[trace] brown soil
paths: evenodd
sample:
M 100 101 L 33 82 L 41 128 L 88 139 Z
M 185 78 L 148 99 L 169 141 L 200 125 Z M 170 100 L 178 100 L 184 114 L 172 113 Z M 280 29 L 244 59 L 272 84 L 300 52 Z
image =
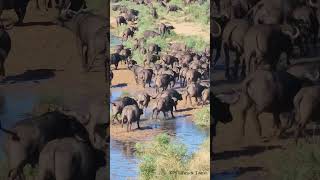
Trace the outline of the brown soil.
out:
M 72 32 L 59 26 L 52 24 L 53 19 L 57 13 L 54 9 L 45 14 L 36 10 L 34 5 L 34 1 L 30 1 L 25 20 L 25 26 L 14 27 L 13 29 L 8 31 L 11 36 L 12 42 L 12 49 L 5 63 L 7 77 L 14 80 L 0 85 L 1 90 L 14 91 L 25 93 L 29 91 L 33 91 L 39 94 L 44 94 L 56 96 L 61 96 L 64 100 L 66 104 L 73 108 L 80 108 L 82 112 L 86 110 L 91 101 L 101 99 L 105 96 L 106 90 L 106 86 L 104 80 L 103 66 L 98 63 L 96 68 L 93 69 L 93 72 L 85 73 L 81 73 L 81 64 L 79 52 L 76 47 L 76 39 Z M 13 10 L 7 10 L 2 14 L 2 19 L 12 21 L 16 21 L 16 16 Z
M 176 20 L 166 19 L 161 20 L 162 23 L 169 24 L 173 26 L 174 27 L 174 31 L 177 35 L 178 34 L 185 36 L 196 36 L 201 37 L 205 40 L 209 40 L 210 34 L 210 29 L 205 29 L 198 24 L 193 22 L 184 22 L 184 18 L 182 17 Z
M 116 28 L 117 24 L 116 23 L 116 18 L 112 16 L 110 18 L 110 28 L 112 29 Z

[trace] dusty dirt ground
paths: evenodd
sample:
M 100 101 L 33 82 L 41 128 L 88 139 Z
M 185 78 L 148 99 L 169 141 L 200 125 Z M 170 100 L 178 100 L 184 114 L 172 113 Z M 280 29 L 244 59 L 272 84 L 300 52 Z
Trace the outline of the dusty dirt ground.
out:
M 177 35 L 178 34 L 186 36 L 196 36 L 201 37 L 204 39 L 210 39 L 210 29 L 205 29 L 198 24 L 191 22 L 184 22 L 183 17 L 178 20 L 173 21 L 167 18 L 160 21 L 163 23 L 172 25 L 174 28 L 173 32 L 174 31 Z
M 102 99 L 105 95 L 107 88 L 105 84 L 102 62 L 96 64 L 97 66 L 92 72 L 86 73 L 81 73 L 80 54 L 76 47 L 76 39 L 72 32 L 62 27 L 56 25 L 52 23 L 57 13 L 53 8 L 47 13 L 37 11 L 33 0 L 29 4 L 25 19 L 24 18 L 25 25 L 13 28 L 12 30 L 8 30 L 12 40 L 12 49 L 5 63 L 7 76 L 5 81 L 0 84 L 0 88 L 9 91 L 15 91 L 23 93 L 33 91 L 39 94 L 46 94 L 52 96 L 60 96 L 65 101 L 66 105 L 74 109 L 78 109 L 85 112 L 90 101 Z M 2 19 L 13 21 L 17 19 L 13 10 L 8 10 L 3 12 Z
M 126 123 L 122 129 L 120 124 L 111 125 L 110 132 L 111 139 L 123 141 L 136 141 L 145 140 L 145 138 L 150 138 L 162 132 L 164 132 L 159 129 L 153 129 L 146 124 L 148 123 L 143 121 L 146 119 L 142 117 L 143 120 L 140 124 L 143 130 L 136 129 L 136 123 L 133 123 L 132 128 L 135 130 L 130 133 L 126 132 Z M 118 91 L 125 92 L 130 94 L 130 96 L 134 96 L 138 93 L 144 91 L 142 85 L 137 85 L 134 78 L 133 73 L 129 70 L 128 70 L 124 64 L 120 64 L 117 70 L 113 70 L 114 76 L 112 83 L 112 92 L 116 92 Z M 178 102 L 178 107 L 177 105 L 178 111 L 173 113 L 177 117 L 182 117 L 192 118 L 192 116 L 196 111 L 198 109 L 202 106 L 191 106 L 189 102 L 185 106 L 185 99 Z M 150 93 L 150 94 L 154 94 L 155 92 L 153 88 L 148 88 L 147 86 L 146 91 Z M 153 107 L 153 102 L 152 100 L 148 107 Z M 150 118 L 148 114 L 148 119 Z M 160 116 L 162 115 L 160 112 Z

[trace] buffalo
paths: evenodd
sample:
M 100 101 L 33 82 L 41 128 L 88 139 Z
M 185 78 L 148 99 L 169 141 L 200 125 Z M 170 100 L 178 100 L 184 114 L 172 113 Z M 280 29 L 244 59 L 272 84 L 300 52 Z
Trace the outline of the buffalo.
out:
M 251 27 L 250 27 L 244 38 L 244 55 L 245 66 L 242 68 L 245 68 L 246 75 L 255 70 L 259 66 L 264 66 L 268 67 L 272 69 L 276 69 L 277 64 L 278 64 L 281 53 L 285 52 L 287 55 L 287 60 L 286 58 L 287 65 L 290 65 L 290 59 L 292 56 L 293 46 L 292 42 L 299 36 L 299 29 L 290 26 L 270 25 L 256 25 Z
M 229 67 L 230 57 L 229 53 L 230 51 L 231 50 L 236 52 L 236 58 L 234 62 L 235 65 L 233 75 L 236 79 L 238 72 L 239 65 L 241 61 L 240 57 L 244 52 L 244 38 L 250 26 L 249 22 L 247 20 L 239 19 L 233 19 L 228 22 L 225 27 L 223 32 L 222 39 L 222 46 L 224 51 L 225 57 L 225 63 L 226 67 L 225 78 L 230 79 Z M 244 72 L 241 73 L 244 74 Z
M 138 104 L 135 99 L 128 97 L 125 96 L 120 99 L 116 101 L 111 103 L 112 105 L 113 118 L 112 119 L 114 124 L 114 120 L 117 119 L 118 123 L 119 121 L 117 115 L 122 113 L 124 107 L 130 105 L 134 105 L 138 106 Z
M 80 52 L 82 59 L 82 67 L 85 72 L 88 72 L 93 64 L 97 59 L 102 59 L 105 63 L 107 60 L 107 46 L 109 27 L 105 22 L 108 21 L 104 17 L 85 11 L 75 12 L 70 10 L 66 12 L 67 16 L 60 16 L 58 20 L 59 20 L 62 26 L 72 31 L 76 36 L 78 40 L 77 41 L 78 48 Z
M 39 168 L 37 178 L 39 180 L 46 180 L 48 176 L 53 177 L 56 179 L 67 179 L 90 180 L 95 180 L 96 170 L 95 153 L 93 147 L 88 143 L 82 142 L 77 140 L 73 138 L 64 138 L 62 139 L 57 139 L 50 142 L 44 147 L 40 154 L 39 161 Z
M 294 98 L 295 118 L 296 125 L 295 130 L 295 141 L 297 144 L 299 136 L 303 134 L 307 124 L 308 123 L 312 121 L 317 121 L 319 116 L 319 112 L 320 98 L 320 86 L 319 85 L 315 86 L 305 87 L 300 90 Z
M 19 178 L 24 180 L 23 169 L 26 164 L 30 164 L 34 167 L 38 162 L 39 154 L 44 146 L 50 141 L 58 138 L 69 137 L 73 137 L 81 141 L 89 141 L 89 137 L 87 132 L 84 126 L 78 121 L 73 117 L 71 117 L 57 111 L 45 113 L 39 116 L 22 120 L 15 124 L 11 130 L 4 129 L 1 125 L 0 129 L 8 135 L 5 138 L 5 151 L 7 155 L 9 164 L 9 170 L 8 179 L 15 179 Z
M 0 30 L 0 78 L 5 76 L 5 68 L 4 64 L 7 57 L 11 49 L 11 39 L 8 33 L 4 30 Z
M 122 128 L 124 122 L 127 121 L 127 132 L 130 131 L 131 131 L 132 122 L 137 122 L 137 128 L 140 129 L 139 120 L 140 122 L 140 117 L 143 113 L 143 110 L 139 109 L 139 107 L 135 105 L 128 105 L 123 108 L 122 117 Z
M 171 97 L 167 96 L 166 97 L 162 97 L 158 99 L 157 100 L 155 107 L 153 108 L 152 119 L 154 116 L 155 111 L 156 113 L 156 118 L 158 118 L 158 116 L 159 112 L 163 112 L 164 117 L 166 120 L 167 116 L 166 112 L 170 111 L 171 113 L 171 117 L 174 118 L 176 117 L 173 114 L 173 107 L 176 105 L 174 101 Z
M 240 90 L 230 94 L 219 95 L 217 96 L 221 101 L 230 105 L 229 109 L 233 117 L 237 117 L 242 124 L 241 130 L 243 137 L 245 134 L 245 125 L 247 117 L 252 117 L 256 126 L 258 134 L 261 138 L 262 134 L 262 130 L 261 125 L 259 119 L 259 115 L 264 112 L 272 113 L 274 118 L 273 123 L 275 128 L 274 131 L 273 136 L 280 136 L 286 128 L 281 128 L 280 118 L 280 114 L 290 112 L 293 110 L 294 106 L 293 100 L 296 95 L 303 86 L 310 83 L 301 80 L 284 71 L 275 71 L 265 70 L 259 69 L 246 78 L 242 83 Z
M 156 77 L 155 79 L 156 93 L 160 92 L 160 88 L 162 88 L 162 91 L 166 90 L 171 82 L 175 83 L 175 79 L 174 76 L 166 74 L 161 74 L 157 76 Z
M 117 26 L 121 26 L 121 24 L 127 24 L 127 23 L 126 19 L 122 16 L 118 16 L 116 19 Z

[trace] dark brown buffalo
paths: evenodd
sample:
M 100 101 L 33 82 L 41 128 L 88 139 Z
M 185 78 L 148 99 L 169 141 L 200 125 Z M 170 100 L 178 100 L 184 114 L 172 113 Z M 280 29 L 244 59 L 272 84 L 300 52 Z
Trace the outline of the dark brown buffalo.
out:
M 78 48 L 82 57 L 82 66 L 84 71 L 89 71 L 94 63 L 97 59 L 102 60 L 107 64 L 107 57 L 110 57 L 106 54 L 107 50 L 107 45 L 110 40 L 108 35 L 109 29 L 108 24 L 104 23 L 108 20 L 101 16 L 93 14 L 92 12 L 83 11 L 79 12 L 70 11 L 66 11 L 66 16 L 62 15 L 59 17 L 59 21 L 63 27 L 65 27 L 70 30 L 76 35 Z M 107 67 L 110 65 L 106 65 L 106 69 Z
M 127 24 L 127 23 L 126 19 L 122 16 L 118 16 L 116 19 L 117 26 L 121 26 L 121 24 Z

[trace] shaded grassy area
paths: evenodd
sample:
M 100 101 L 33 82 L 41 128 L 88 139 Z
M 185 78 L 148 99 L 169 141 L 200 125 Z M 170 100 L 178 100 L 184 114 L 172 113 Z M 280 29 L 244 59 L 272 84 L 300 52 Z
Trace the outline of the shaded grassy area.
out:
M 109 17 L 109 11 L 110 13 L 108 6 L 108 4 L 111 2 L 108 0 L 88 0 L 90 1 L 86 1 L 88 8 L 89 9 L 96 14 L 98 14 L 102 15 L 106 17 Z M 107 21 L 106 23 L 108 23 Z
M 193 155 L 189 163 L 188 164 L 188 168 L 189 170 L 198 172 L 198 174 L 195 174 L 191 176 L 191 179 L 202 180 L 206 180 L 210 179 L 210 138 L 207 138 L 201 146 L 199 150 L 195 153 Z
M 91 0 L 89 1 L 85 1 L 87 2 L 87 6 L 91 9 L 106 9 L 109 2 L 110 1 L 104 0 Z
M 6 180 L 8 178 L 9 168 L 7 164 L 8 164 L 7 159 L 1 159 L 0 162 L 0 179 L 2 180 Z M 37 173 L 37 168 L 31 168 L 30 164 L 29 166 L 28 164 L 26 167 L 25 165 L 24 171 L 23 169 L 24 173 L 26 179 L 24 180 L 35 180 L 38 172 Z
M 39 100 L 35 104 L 31 113 L 32 116 L 35 116 L 40 115 L 49 111 L 51 111 L 55 110 L 59 107 L 63 107 L 64 105 L 63 97 L 59 95 L 49 95 L 45 94 L 41 96 L 40 96 Z
M 153 141 L 146 143 L 136 143 L 137 153 L 138 157 L 142 160 L 139 166 L 139 178 L 142 179 L 154 180 L 159 179 L 176 180 L 180 180 L 192 177 L 192 179 L 209 179 L 210 163 L 210 158 L 209 139 L 205 140 L 199 151 L 190 156 L 187 155 L 187 150 L 185 145 L 178 142 L 173 141 L 167 134 L 161 134 L 156 136 Z M 200 176 L 200 172 L 203 173 Z
M 320 179 L 320 142 L 312 144 L 304 143 L 294 147 L 294 145 L 284 152 L 278 153 L 273 157 L 271 158 L 273 166 L 272 172 L 276 179 L 287 180 L 315 180 Z

